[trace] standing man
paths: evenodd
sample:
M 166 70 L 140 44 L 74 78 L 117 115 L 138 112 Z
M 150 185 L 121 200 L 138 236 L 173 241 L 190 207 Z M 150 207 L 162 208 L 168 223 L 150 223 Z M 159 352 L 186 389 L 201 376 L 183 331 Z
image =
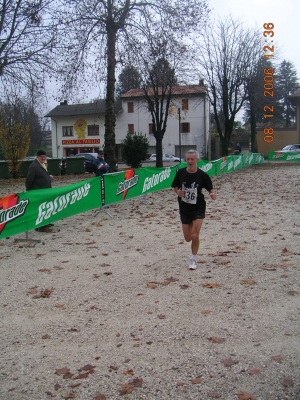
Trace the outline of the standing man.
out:
M 192 252 L 189 264 L 189 269 L 194 271 L 197 267 L 197 253 L 199 249 L 200 243 L 199 235 L 202 224 L 205 217 L 206 203 L 202 190 L 204 188 L 209 192 L 211 199 L 216 200 L 216 194 L 213 188 L 212 182 L 208 174 L 197 167 L 197 163 L 200 158 L 199 153 L 195 150 L 189 150 L 186 155 L 187 167 L 178 170 L 171 185 L 178 196 L 179 210 L 184 238 L 187 242 L 191 242 L 191 250 Z
M 98 155 L 96 160 L 95 163 L 96 170 L 95 171 L 96 176 L 101 176 L 108 172 L 109 168 L 110 168 L 109 166 L 104 159 L 104 151 L 102 150 L 98 150 Z
M 37 153 L 36 158 L 29 167 L 28 173 L 25 182 L 26 190 L 46 189 L 52 187 L 51 183 L 53 180 L 53 176 L 48 173 L 47 166 L 47 159 L 46 152 L 40 149 Z M 47 227 L 52 226 L 54 224 L 49 224 L 42 227 L 36 228 L 37 231 L 45 231 Z

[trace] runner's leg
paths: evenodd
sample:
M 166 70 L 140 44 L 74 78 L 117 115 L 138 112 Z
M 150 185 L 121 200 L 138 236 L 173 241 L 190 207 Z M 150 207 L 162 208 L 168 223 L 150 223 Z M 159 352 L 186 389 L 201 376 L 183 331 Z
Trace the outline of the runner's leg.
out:
M 197 219 L 192 222 L 190 232 L 192 242 L 191 245 L 192 255 L 196 256 L 198 252 L 200 245 L 200 238 L 199 238 L 201 227 L 202 227 L 203 219 Z
M 182 224 L 182 229 L 185 241 L 188 242 L 190 242 L 192 239 L 192 223 L 190 224 Z

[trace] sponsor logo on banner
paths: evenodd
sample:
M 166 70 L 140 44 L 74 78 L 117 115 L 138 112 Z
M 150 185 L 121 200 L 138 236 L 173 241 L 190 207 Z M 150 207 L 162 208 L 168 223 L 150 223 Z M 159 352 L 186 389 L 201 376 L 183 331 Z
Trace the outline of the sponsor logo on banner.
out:
M 288 155 L 287 158 L 287 162 L 289 160 L 300 159 L 300 154 L 296 154 L 298 155 Z
M 234 162 L 232 161 L 231 160 L 228 164 L 228 173 L 234 166 Z
M 124 176 L 124 181 L 120 182 L 118 185 L 116 194 L 117 196 L 123 193 L 122 198 L 122 200 L 125 200 L 127 194 L 129 189 L 134 186 L 137 185 L 139 179 L 139 175 L 135 175 L 135 171 L 132 167 L 131 169 L 126 170 Z
M 208 164 L 202 166 L 200 169 L 205 172 L 207 173 L 213 166 L 214 165 L 210 162 L 206 163 Z
M 162 182 L 167 179 L 168 179 L 171 173 L 171 169 L 172 168 L 168 167 L 167 168 L 160 172 L 161 173 L 154 174 L 149 178 L 147 177 L 144 181 L 144 183 L 142 193 L 152 188 L 158 184 L 158 183 Z
M 16 194 L 11 194 L 13 195 L 6 196 L 0 199 L 0 235 L 7 223 L 23 215 L 24 215 L 27 206 L 29 202 L 29 200 L 21 200 L 19 203 L 19 196 Z
M 38 217 L 36 221 L 36 225 L 37 225 L 48 219 L 52 216 L 60 212 L 64 209 L 80 200 L 88 195 L 90 188 L 90 183 L 86 183 L 83 185 L 76 189 L 61 196 L 56 197 L 53 201 L 44 202 L 38 206 Z
M 221 170 L 223 171 L 227 164 L 227 161 L 225 156 L 222 157 Z

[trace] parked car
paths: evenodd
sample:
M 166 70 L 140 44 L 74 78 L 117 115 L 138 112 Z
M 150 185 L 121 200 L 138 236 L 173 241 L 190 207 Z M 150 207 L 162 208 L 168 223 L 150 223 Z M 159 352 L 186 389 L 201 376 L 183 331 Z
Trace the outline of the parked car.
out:
M 27 156 L 22 160 L 25 161 L 31 161 L 35 160 L 36 157 L 34 156 Z
M 163 156 L 163 162 L 169 161 L 176 162 L 180 162 L 180 158 L 173 155 L 172 154 L 164 153 Z M 156 154 L 152 154 L 149 159 L 149 161 L 156 161 Z M 185 159 L 181 158 L 181 162 L 184 162 L 184 160 Z
M 96 153 L 79 153 L 74 156 L 76 157 L 83 157 L 85 158 L 84 162 L 85 172 L 89 173 L 94 172 L 95 172 L 95 162 L 97 158 L 98 154 Z
M 288 152 L 300 152 L 300 144 L 292 144 L 284 146 L 281 150 L 277 150 L 277 153 Z
M 85 171 L 86 173 L 96 172 L 95 160 L 97 159 L 98 155 L 98 153 L 79 153 L 74 156 L 76 157 L 85 157 L 84 163 Z M 116 164 L 116 171 L 118 171 L 118 164 Z

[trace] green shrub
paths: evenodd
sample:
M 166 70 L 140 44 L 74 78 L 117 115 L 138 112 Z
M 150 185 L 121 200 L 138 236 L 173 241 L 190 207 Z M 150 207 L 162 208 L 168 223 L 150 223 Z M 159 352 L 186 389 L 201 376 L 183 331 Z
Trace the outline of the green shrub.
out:
M 137 134 L 136 133 L 132 134 L 127 133 L 126 138 L 122 141 L 121 146 L 121 152 L 122 160 L 129 166 L 133 168 L 137 168 L 141 166 L 141 162 L 146 159 L 150 156 L 148 152 L 149 142 L 146 136 L 141 133 Z

